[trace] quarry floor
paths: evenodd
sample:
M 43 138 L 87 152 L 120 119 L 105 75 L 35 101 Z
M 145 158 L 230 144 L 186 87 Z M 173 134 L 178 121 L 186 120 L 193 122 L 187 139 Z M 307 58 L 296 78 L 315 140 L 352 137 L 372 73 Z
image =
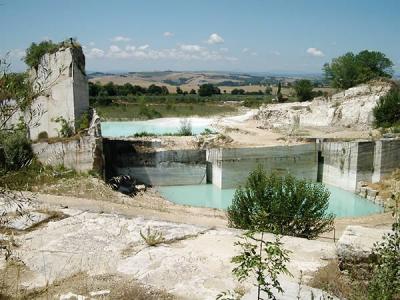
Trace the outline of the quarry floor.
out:
M 228 139 L 218 139 L 212 140 L 212 137 L 208 137 L 211 141 L 208 147 L 224 147 L 229 148 L 252 147 L 263 147 L 305 143 L 310 139 L 320 138 L 329 139 L 354 140 L 359 139 L 370 139 L 375 136 L 379 136 L 379 132 L 375 130 L 370 130 L 336 127 L 304 127 L 295 129 L 291 128 L 281 128 L 269 129 L 263 128 L 263 122 L 257 119 L 255 115 L 257 110 L 249 110 L 242 114 L 231 117 L 221 116 L 215 119 L 214 124 L 219 132 Z M 179 149 L 195 149 L 201 147 L 201 137 L 195 136 L 160 136 L 156 138 L 161 141 L 161 148 L 170 150 Z M 153 140 L 155 137 L 141 137 L 140 140 Z
M 68 298 L 68 293 L 85 296 L 95 299 L 112 299 L 116 292 L 121 289 L 121 284 L 132 280 L 154 291 L 164 291 L 179 299 L 215 299 L 217 294 L 228 289 L 240 289 L 245 291 L 245 299 L 253 299 L 255 291 L 250 281 L 239 284 L 233 277 L 231 272 L 233 265 L 229 260 L 238 252 L 234 244 L 239 238 L 242 232 L 228 227 L 224 212 L 215 209 L 199 208 L 177 205 L 161 198 L 155 190 L 151 189 L 132 198 L 118 194 L 109 195 L 103 199 L 93 199 L 35 193 L 36 199 L 33 207 L 43 212 L 57 212 L 63 214 L 62 218 L 43 223 L 31 230 L 15 232 L 14 239 L 17 246 L 13 251 L 18 260 L 23 263 L 23 269 L 18 272 L 18 279 L 23 287 L 34 287 L 53 286 L 52 296 Z M 312 273 L 335 257 L 336 250 L 332 232 L 323 237 L 316 240 L 309 240 L 291 237 L 283 237 L 282 241 L 286 249 L 291 251 L 288 268 L 294 277 L 282 276 L 281 281 L 286 292 L 278 299 L 295 299 L 298 294 L 299 273 L 303 273 L 301 299 L 309 299 L 311 289 L 305 285 Z M 340 235 L 348 224 L 356 224 L 371 227 L 388 227 L 391 223 L 390 214 L 381 214 L 361 218 L 336 220 L 336 239 Z M 165 241 L 154 247 L 147 246 L 141 237 L 140 232 L 145 232 L 148 227 L 163 234 Z M 104 297 L 93 297 L 88 293 L 98 291 L 111 291 Z M 267 234 L 265 238 L 272 240 L 274 236 Z M 313 289 L 315 296 L 323 292 Z M 3 260 L 1 268 L 7 266 Z M 99 275 L 102 280 L 99 285 Z

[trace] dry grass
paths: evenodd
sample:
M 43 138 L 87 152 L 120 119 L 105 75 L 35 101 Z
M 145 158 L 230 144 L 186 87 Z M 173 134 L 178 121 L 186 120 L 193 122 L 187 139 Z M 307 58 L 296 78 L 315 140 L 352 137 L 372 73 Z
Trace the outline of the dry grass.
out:
M 356 279 L 349 275 L 347 275 L 340 271 L 338 261 L 336 260 L 332 260 L 325 266 L 317 270 L 314 274 L 312 279 L 308 283 L 309 286 L 320 289 L 329 293 L 341 299 L 347 299 L 351 300 L 362 299 L 366 299 L 367 297 L 366 290 L 367 292 L 366 284 Z
M 64 279 L 56 281 L 42 288 L 30 289 L 24 289 L 20 284 L 27 276 L 31 276 L 30 271 L 25 268 L 21 263 L 9 262 L 4 269 L 0 270 L 0 300 L 7 299 L 16 299 L 20 300 L 31 299 L 58 299 L 62 295 L 70 292 L 77 295 L 81 295 L 88 299 L 92 299 L 90 292 L 107 291 L 111 291 L 101 296 L 96 297 L 96 299 L 114 299 L 158 300 L 156 299 L 167 300 L 175 299 L 172 295 L 162 290 L 157 290 L 140 284 L 135 280 L 125 277 L 117 275 L 107 275 L 89 276 L 85 273 L 81 272 Z

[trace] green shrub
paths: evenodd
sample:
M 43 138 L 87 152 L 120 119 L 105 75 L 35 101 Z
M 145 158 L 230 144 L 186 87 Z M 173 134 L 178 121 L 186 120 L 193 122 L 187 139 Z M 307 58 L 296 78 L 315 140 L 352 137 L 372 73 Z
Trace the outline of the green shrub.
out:
M 47 53 L 52 53 L 58 50 L 59 46 L 59 45 L 54 43 L 51 41 L 43 41 L 38 44 L 34 43 L 33 42 L 27 50 L 26 48 L 26 55 L 24 59 L 25 63 L 30 67 L 35 68 L 37 68 L 39 64 L 42 57 Z
M 48 139 L 48 133 L 45 131 L 43 131 L 39 133 L 38 136 L 38 140 L 44 140 Z
M 156 230 L 151 230 L 151 229 L 149 226 L 144 234 L 140 229 L 140 235 L 145 242 L 148 246 L 155 246 L 165 241 L 164 235 L 163 233 Z
M 377 127 L 381 127 L 386 128 L 393 126 L 399 125 L 400 121 L 400 89 L 396 88 L 388 93 L 388 94 L 380 98 L 376 106 L 373 110 L 373 112 L 375 119 L 374 125 Z
M 383 241 L 374 245 L 373 253 L 377 260 L 374 269 L 372 279 L 369 285 L 368 294 L 368 298 L 372 300 L 375 299 L 389 300 L 396 299 L 400 299 L 400 224 L 398 218 L 392 227 L 393 231 L 383 237 Z
M 90 119 L 89 114 L 88 112 L 84 112 L 78 120 L 76 124 L 77 131 L 79 131 L 79 132 L 89 128 L 90 124 Z
M 189 136 L 193 135 L 192 132 L 192 126 L 190 120 L 186 119 L 182 119 L 180 123 L 180 127 L 178 131 L 177 135 L 182 136 Z
M 60 123 L 61 127 L 59 130 L 59 136 L 64 138 L 73 136 L 74 134 L 74 130 L 70 123 L 66 119 L 62 117 L 59 117 L 55 119 L 54 122 L 59 123 Z
M 305 180 L 299 180 L 290 175 L 282 177 L 275 174 L 267 175 L 261 166 L 251 172 L 244 187 L 236 190 L 232 204 L 227 211 L 230 226 L 238 228 L 271 232 L 285 235 L 289 235 L 308 238 L 309 239 L 315 238 L 322 233 L 331 230 L 333 224 L 334 216 L 326 212 L 328 207 L 330 192 L 321 184 Z
M 28 140 L 26 131 L 22 130 L 16 130 L 8 133 L 4 132 L 0 133 L 0 148 L 3 148 L 4 162 L 1 164 L 4 165 L 5 171 L 17 170 L 29 164 L 33 157 L 33 153 L 31 147 L 30 141 Z

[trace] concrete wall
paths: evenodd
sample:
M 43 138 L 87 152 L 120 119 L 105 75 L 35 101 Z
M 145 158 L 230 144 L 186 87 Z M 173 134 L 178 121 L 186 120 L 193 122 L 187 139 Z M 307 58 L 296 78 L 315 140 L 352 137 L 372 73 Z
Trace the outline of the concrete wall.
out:
M 395 169 L 400 168 L 400 140 L 390 139 L 383 139 L 376 141 L 331 142 L 325 141 L 318 144 L 324 161 L 323 168 L 323 182 L 329 184 L 354 192 L 359 181 L 365 181 L 374 183 L 379 181 L 386 176 L 391 174 Z
M 316 180 L 317 176 L 317 156 L 316 145 L 313 143 L 308 144 L 287 146 L 263 147 L 227 149 L 213 149 L 207 150 L 207 161 L 212 162 L 212 183 L 221 188 L 234 188 L 244 183 L 249 173 L 259 165 L 263 165 L 264 169 L 270 172 L 274 171 L 280 174 L 284 174 L 289 173 L 296 177 L 305 179 Z
M 206 163 L 204 150 L 164 150 L 152 147 L 150 143 L 146 145 L 151 147 L 144 147 L 142 141 L 122 140 L 104 139 L 104 146 L 103 144 L 106 166 L 106 178 L 122 174 L 134 177 L 138 182 L 150 185 L 157 185 L 161 186 L 170 185 L 186 185 L 206 183 Z
M 52 143 L 44 142 L 33 143 L 32 148 L 40 162 L 46 165 L 58 166 L 62 165 L 68 168 L 74 169 L 81 172 L 95 171 L 102 175 L 104 168 L 104 162 L 102 146 L 102 138 L 91 136 L 84 136 L 77 139 L 60 141 Z
M 36 140 L 40 132 L 47 132 L 48 137 L 57 137 L 60 124 L 53 121 L 58 117 L 62 117 L 69 122 L 74 129 L 75 122 L 81 117 L 81 114 L 88 111 L 89 105 L 88 83 L 84 70 L 84 57 L 83 60 L 83 66 L 78 67 L 77 59 L 77 55 L 83 56 L 83 53 L 79 54 L 79 49 L 64 48 L 53 54 L 46 54 L 42 59 L 38 69 L 31 71 L 33 77 L 36 78 L 36 82 L 41 88 L 45 90 L 43 94 L 36 99 L 32 105 L 33 111 L 41 111 L 39 115 L 32 116 L 28 111 L 25 117 L 34 119 L 30 123 L 35 125 L 30 127 L 30 136 L 32 140 Z

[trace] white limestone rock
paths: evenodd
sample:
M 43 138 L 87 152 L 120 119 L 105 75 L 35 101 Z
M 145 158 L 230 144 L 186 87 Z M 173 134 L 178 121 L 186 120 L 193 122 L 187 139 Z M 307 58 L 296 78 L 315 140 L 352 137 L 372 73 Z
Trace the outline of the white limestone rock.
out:
M 284 103 L 276 104 L 269 104 L 261 107 L 256 117 L 263 122 L 263 127 L 270 129 L 275 128 L 291 126 L 298 122 L 300 126 L 326 127 L 330 126 L 345 127 L 349 127 L 362 129 L 369 128 L 373 122 L 373 110 L 379 98 L 387 94 L 392 89 L 392 84 L 385 81 L 377 81 L 367 84 L 363 84 L 335 94 L 331 98 L 317 97 L 313 101 L 305 102 Z
M 371 254 L 374 243 L 382 240 L 383 235 L 390 232 L 390 229 L 367 228 L 367 227 L 351 225 L 346 227 L 346 229 L 343 233 L 337 244 L 337 253 L 340 261 L 361 261 L 368 258 Z

